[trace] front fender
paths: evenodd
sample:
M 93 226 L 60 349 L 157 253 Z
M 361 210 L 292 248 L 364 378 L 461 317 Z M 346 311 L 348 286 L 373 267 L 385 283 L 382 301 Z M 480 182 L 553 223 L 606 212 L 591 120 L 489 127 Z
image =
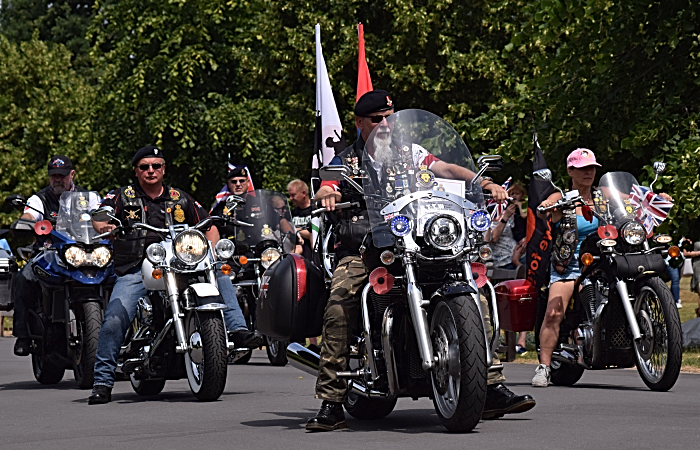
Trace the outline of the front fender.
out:
M 190 285 L 188 289 L 195 299 L 196 304 L 199 309 L 205 305 L 210 305 L 205 308 L 201 308 L 201 310 L 223 309 L 227 308 L 223 299 L 218 289 L 214 285 L 207 283 L 196 283 Z M 222 307 L 217 306 L 222 304 Z
M 431 300 L 436 297 L 449 298 L 453 298 L 458 296 L 474 294 L 478 294 L 470 284 L 466 282 L 452 282 L 444 285 L 434 292 L 432 296 L 431 295 Z

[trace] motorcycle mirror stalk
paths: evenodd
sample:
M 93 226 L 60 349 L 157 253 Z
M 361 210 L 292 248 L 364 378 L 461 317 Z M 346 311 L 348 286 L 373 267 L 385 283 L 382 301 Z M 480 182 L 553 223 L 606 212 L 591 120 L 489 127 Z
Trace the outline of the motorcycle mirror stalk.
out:
M 543 181 L 547 181 L 562 195 L 562 199 L 567 197 L 563 190 L 554 184 L 552 180 L 552 171 L 546 168 L 544 169 L 540 169 L 533 172 L 533 176 L 538 179 Z M 579 196 L 577 191 L 575 196 Z
M 488 171 L 498 171 L 502 169 L 505 163 L 503 157 L 499 155 L 484 155 L 479 158 L 477 162 L 477 166 L 479 170 L 475 176 L 471 179 L 471 185 L 475 184 L 477 180 L 480 180 L 483 174 Z
M 666 168 L 667 168 L 666 163 L 665 163 L 658 161 L 653 163 L 653 170 L 655 174 L 655 178 L 654 179 L 650 185 L 649 187 L 653 192 L 653 187 L 654 183 L 658 180 L 659 175 L 660 175 L 665 172 Z
M 107 222 L 113 220 L 117 222 L 119 227 L 122 227 L 122 223 L 114 214 L 114 209 L 110 206 L 103 206 L 91 212 L 92 219 L 97 222 Z
M 336 165 L 332 166 L 324 166 L 319 169 L 319 175 L 322 181 L 344 181 L 348 182 L 351 186 L 361 193 L 363 192 L 362 187 L 354 181 L 351 177 L 352 173 L 350 169 L 346 166 L 340 165 Z

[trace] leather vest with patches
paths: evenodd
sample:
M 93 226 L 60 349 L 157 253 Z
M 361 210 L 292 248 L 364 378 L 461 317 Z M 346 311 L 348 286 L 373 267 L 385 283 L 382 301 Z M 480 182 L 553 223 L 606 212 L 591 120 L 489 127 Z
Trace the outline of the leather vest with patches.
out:
M 362 206 L 358 207 L 345 209 L 340 212 L 340 219 L 335 227 L 336 241 L 336 245 L 341 244 L 354 254 L 359 254 L 359 250 L 365 235 L 370 231 L 370 224 L 363 194 L 355 189 L 347 183 L 342 183 L 340 190 L 342 195 L 341 202 L 357 202 Z M 348 166 L 352 171 L 354 176 L 360 176 L 362 167 L 363 143 L 359 138 L 355 143 L 347 148 L 338 155 L 344 165 Z M 358 179 L 358 184 L 362 185 L 361 179 Z
M 39 191 L 35 194 L 42 202 L 44 212 L 43 216 L 45 220 L 48 220 L 55 228 L 58 212 L 60 207 L 59 200 L 53 192 L 51 187 L 47 186 Z M 87 190 L 75 184 L 72 192 L 87 192 Z
M 139 229 L 132 229 L 127 233 L 125 233 L 117 239 L 113 241 L 115 273 L 120 276 L 141 264 L 145 255 L 145 247 L 147 230 Z M 147 217 L 142 198 L 134 197 L 132 186 L 128 186 L 120 188 L 123 210 L 123 219 L 126 225 L 132 226 L 136 223 L 143 223 L 148 224 Z M 171 195 L 171 200 L 164 202 L 165 212 L 165 227 L 175 224 L 180 224 L 186 221 L 185 212 L 188 206 L 188 199 L 180 189 L 170 188 L 170 192 L 177 192 L 177 200 L 173 200 L 176 196 Z M 130 195 L 125 194 L 131 189 Z

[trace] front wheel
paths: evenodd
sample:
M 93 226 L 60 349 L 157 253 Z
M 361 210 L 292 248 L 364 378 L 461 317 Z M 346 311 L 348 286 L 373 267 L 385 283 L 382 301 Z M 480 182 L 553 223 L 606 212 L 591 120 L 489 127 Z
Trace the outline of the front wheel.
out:
M 281 341 L 272 339 L 266 336 L 266 343 L 267 341 L 266 349 L 267 355 L 271 365 L 276 366 L 284 366 L 287 364 L 286 347 L 287 347 L 286 343 Z
M 189 385 L 196 398 L 201 401 L 212 401 L 218 399 L 223 392 L 225 386 L 227 373 L 227 341 L 223 317 L 220 312 L 209 312 L 191 311 L 186 322 L 186 333 L 190 348 L 185 354 L 185 362 Z
M 669 289 L 660 279 L 655 277 L 645 280 L 637 293 L 634 308 L 642 337 L 640 341 L 634 343 L 637 369 L 643 381 L 652 391 L 667 391 L 674 385 L 679 375 L 682 361 L 682 340 L 680 320 L 673 296 Z
M 84 389 L 92 388 L 93 384 L 93 377 L 98 338 L 103 318 L 103 311 L 100 305 L 96 302 L 86 302 L 79 306 L 82 308 L 82 313 L 76 318 L 78 346 L 73 350 L 73 367 L 74 377 L 79 388 Z
M 486 357 L 487 345 L 485 341 L 483 323 L 476 304 L 477 300 L 467 296 L 459 296 L 440 301 L 433 312 L 430 328 L 434 353 L 437 357 L 436 367 L 431 373 L 435 409 L 443 425 L 451 432 L 470 432 L 477 424 L 481 418 L 486 399 L 487 377 Z

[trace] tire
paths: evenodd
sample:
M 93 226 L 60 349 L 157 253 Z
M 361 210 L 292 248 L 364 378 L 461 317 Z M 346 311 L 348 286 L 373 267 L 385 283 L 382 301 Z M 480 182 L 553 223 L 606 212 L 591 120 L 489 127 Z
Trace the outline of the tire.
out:
M 286 342 L 276 340 L 266 337 L 266 352 L 269 360 L 272 366 L 285 366 L 287 363 L 286 349 L 287 345 Z
M 80 389 L 88 389 L 93 387 L 95 358 L 99 333 L 103 318 L 103 311 L 100 305 L 96 302 L 86 302 L 81 304 L 82 310 L 82 315 L 77 319 L 78 329 L 78 338 L 81 345 L 73 351 L 73 367 L 74 377 Z
M 642 282 L 636 296 L 634 308 L 642 335 L 641 341 L 634 344 L 636 364 L 639 373 L 643 381 L 652 391 L 668 391 L 675 383 L 679 375 L 682 361 L 682 338 L 680 320 L 675 301 L 669 289 L 658 277 L 653 277 Z
M 350 390 L 347 398 L 344 404 L 345 410 L 353 417 L 360 420 L 371 420 L 382 419 L 392 412 L 396 405 L 397 399 L 389 401 L 378 398 L 368 399 Z
M 251 350 L 250 350 L 243 356 L 233 361 L 233 364 L 239 365 L 243 365 L 247 364 L 250 360 L 252 356 L 253 351 Z
M 555 369 L 555 363 L 553 360 L 551 367 L 550 379 L 553 384 L 559 386 L 571 386 L 578 382 L 582 376 L 585 369 L 579 365 L 556 362 L 559 366 Z
M 201 401 L 214 401 L 220 397 L 225 387 L 227 372 L 227 341 L 223 315 L 219 312 L 209 312 L 191 311 L 186 322 L 186 335 L 190 343 L 199 342 L 199 349 L 192 348 L 184 356 L 188 380 L 191 389 L 196 398 Z
M 155 379 L 139 380 L 134 378 L 133 374 L 130 374 L 129 378 L 133 389 L 138 395 L 143 396 L 153 396 L 159 394 L 164 388 L 166 380 L 164 379 Z
M 467 432 L 472 430 L 481 419 L 486 399 L 487 380 L 486 347 L 483 325 L 476 303 L 477 299 L 467 296 L 459 296 L 438 302 L 432 314 L 430 329 L 434 354 L 438 357 L 437 366 L 431 373 L 431 378 L 434 397 L 433 401 L 436 412 L 444 426 L 451 432 Z
M 65 367 L 54 362 L 49 357 L 32 354 L 32 365 L 35 378 L 39 383 L 46 385 L 58 384 L 63 378 L 65 371 Z

